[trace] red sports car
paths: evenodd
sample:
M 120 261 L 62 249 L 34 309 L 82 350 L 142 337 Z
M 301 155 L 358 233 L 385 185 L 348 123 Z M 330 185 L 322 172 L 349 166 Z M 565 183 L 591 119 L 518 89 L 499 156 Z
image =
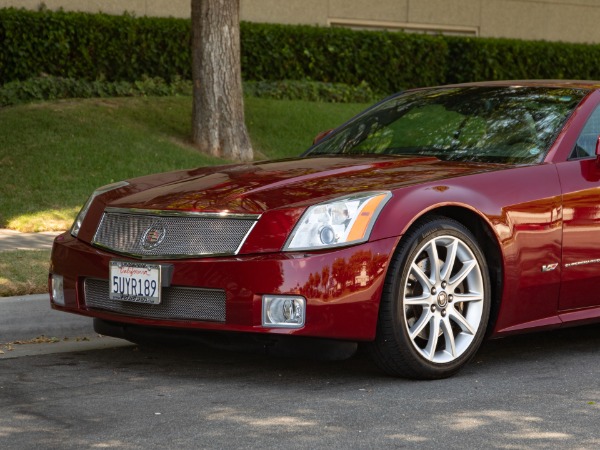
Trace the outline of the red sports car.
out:
M 439 378 L 453 375 L 475 354 L 484 337 L 585 323 L 600 319 L 600 295 L 596 290 L 600 277 L 600 83 L 567 81 L 471 83 L 411 90 L 387 98 L 321 138 L 299 158 L 187 170 L 132 179 L 97 189 L 85 204 L 70 231 L 59 236 L 54 243 L 49 283 L 52 308 L 93 317 L 98 332 L 135 340 L 189 334 L 208 336 L 216 343 L 238 336 L 270 345 L 280 338 L 301 348 L 307 337 L 319 342 L 366 343 L 375 362 L 387 373 L 414 378 Z

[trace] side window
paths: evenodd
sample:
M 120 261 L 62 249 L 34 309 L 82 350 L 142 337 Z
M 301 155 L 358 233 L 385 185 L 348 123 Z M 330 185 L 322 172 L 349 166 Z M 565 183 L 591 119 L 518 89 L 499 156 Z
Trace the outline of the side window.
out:
M 570 155 L 570 159 L 576 159 L 592 157 L 595 155 L 596 142 L 600 133 L 600 107 L 597 107 L 589 118 L 577 140 L 575 147 Z

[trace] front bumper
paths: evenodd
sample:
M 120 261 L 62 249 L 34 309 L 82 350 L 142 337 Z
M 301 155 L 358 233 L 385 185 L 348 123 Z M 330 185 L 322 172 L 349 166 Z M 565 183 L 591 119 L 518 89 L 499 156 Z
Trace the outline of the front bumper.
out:
M 374 340 L 381 293 L 388 263 L 398 238 L 390 238 L 351 247 L 316 253 L 285 253 L 178 260 L 151 261 L 172 267 L 172 277 L 169 289 L 173 291 L 193 288 L 222 294 L 224 305 L 224 316 L 218 320 L 202 320 L 192 317 L 163 317 L 161 312 L 152 310 L 152 306 L 127 302 L 114 310 L 109 302 L 107 288 L 105 299 L 86 302 L 86 292 L 91 293 L 89 286 L 93 283 L 96 288 L 109 278 L 109 260 L 133 260 L 95 248 L 65 233 L 55 240 L 52 254 L 51 273 L 62 276 L 64 288 L 64 305 L 52 304 L 53 309 L 75 313 L 119 323 L 127 323 L 152 327 L 281 334 L 363 341 Z M 270 294 L 287 295 L 299 295 L 306 298 L 306 322 L 302 328 L 292 329 L 262 326 L 262 296 Z

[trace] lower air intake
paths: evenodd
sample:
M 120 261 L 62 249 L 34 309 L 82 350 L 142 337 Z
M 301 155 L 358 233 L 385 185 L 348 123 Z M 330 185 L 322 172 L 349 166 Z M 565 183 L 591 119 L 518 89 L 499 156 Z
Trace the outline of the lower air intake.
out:
M 108 281 L 88 278 L 84 282 L 85 303 L 88 308 L 104 310 L 135 317 L 160 319 L 195 320 L 204 321 L 225 322 L 226 316 L 226 299 L 225 292 L 221 290 L 183 287 L 166 287 L 162 289 L 161 303 L 156 305 L 113 300 L 109 300 L 109 286 Z

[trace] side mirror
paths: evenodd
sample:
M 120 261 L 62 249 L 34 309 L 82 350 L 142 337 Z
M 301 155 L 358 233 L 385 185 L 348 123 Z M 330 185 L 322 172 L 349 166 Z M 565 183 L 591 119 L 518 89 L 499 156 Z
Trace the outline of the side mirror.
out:
M 596 165 L 599 166 L 600 166 L 600 136 L 598 136 L 596 143 L 595 149 Z
M 319 142 L 323 139 L 333 131 L 333 129 L 328 129 L 330 130 L 323 131 L 317 134 L 314 139 L 313 141 L 313 145 L 317 144 Z M 599 138 L 600 140 L 600 135 Z M 598 152 L 598 147 L 597 150 Z

